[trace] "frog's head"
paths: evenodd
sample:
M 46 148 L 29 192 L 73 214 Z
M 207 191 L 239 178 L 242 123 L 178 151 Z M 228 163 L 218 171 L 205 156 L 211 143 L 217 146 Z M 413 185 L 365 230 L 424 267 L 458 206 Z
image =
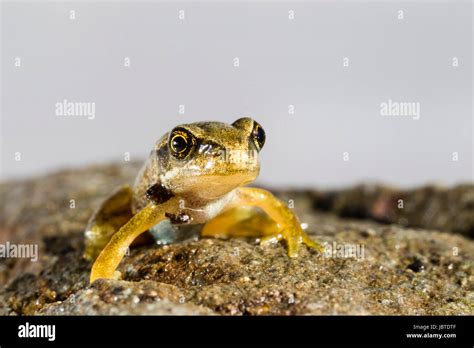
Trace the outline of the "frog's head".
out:
M 235 188 L 249 183 L 256 179 L 260 170 L 258 154 L 265 142 L 265 133 L 262 127 L 257 122 L 250 118 L 241 118 L 231 124 L 216 122 L 201 122 L 177 126 L 163 137 L 157 147 L 158 163 L 161 183 L 175 194 L 190 195 L 208 200 L 221 197 Z

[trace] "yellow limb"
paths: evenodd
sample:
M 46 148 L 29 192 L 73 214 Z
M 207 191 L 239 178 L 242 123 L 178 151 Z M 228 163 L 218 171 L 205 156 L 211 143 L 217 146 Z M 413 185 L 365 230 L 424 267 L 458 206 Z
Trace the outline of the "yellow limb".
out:
M 144 208 L 130 219 L 125 225 L 121 227 L 119 231 L 113 235 L 108 243 L 98 256 L 92 268 L 90 278 L 90 283 L 99 278 L 113 279 L 115 271 L 131 243 L 141 234 L 158 223 L 166 218 L 165 213 L 168 211 L 172 211 L 176 210 L 178 203 L 176 198 L 172 198 L 166 202 L 158 205 L 150 203 Z
M 85 247 L 84 256 L 87 260 L 92 261 L 98 256 L 102 249 L 106 246 L 113 234 L 119 230 L 133 215 L 131 210 L 132 192 L 130 186 L 126 185 L 121 187 L 111 194 L 99 207 L 94 213 L 87 225 L 85 235 Z
M 269 218 L 267 214 L 257 211 L 252 207 L 235 207 L 227 210 L 217 216 L 206 223 L 201 231 L 201 235 L 205 237 L 215 237 L 219 238 L 236 237 L 257 237 L 270 236 L 278 233 L 279 228 L 275 221 Z
M 273 240 L 279 240 L 283 239 L 287 242 L 288 248 L 288 255 L 291 257 L 297 257 L 302 243 L 321 252 L 324 252 L 324 247 L 318 243 L 310 239 L 308 235 L 304 232 L 298 219 L 294 212 L 269 192 L 264 189 L 243 187 L 236 190 L 236 197 L 225 209 L 229 209 L 246 206 L 257 207 L 263 210 L 276 224 L 276 230 L 269 232 L 268 223 L 263 227 L 265 238 L 261 241 L 264 243 Z M 230 219 L 228 219 L 227 224 L 230 225 Z

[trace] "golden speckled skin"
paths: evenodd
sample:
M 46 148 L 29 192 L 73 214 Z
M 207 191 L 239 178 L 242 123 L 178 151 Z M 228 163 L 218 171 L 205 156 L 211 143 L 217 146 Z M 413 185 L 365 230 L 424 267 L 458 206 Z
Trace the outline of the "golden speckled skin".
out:
M 322 246 L 310 239 L 301 228 L 300 223 L 294 212 L 267 191 L 261 189 L 242 187 L 258 177 L 260 167 L 258 155 L 265 141 L 265 135 L 260 125 L 250 118 L 241 118 L 231 125 L 218 122 L 202 122 L 180 125 L 162 137 L 157 143 L 138 175 L 132 191 L 126 185 L 109 197 L 92 217 L 86 230 L 86 258 L 93 260 L 102 249 L 92 268 L 90 280 L 116 277 L 115 271 L 130 244 L 144 232 L 164 220 L 169 219 L 174 224 L 204 224 L 202 235 L 218 237 L 249 236 L 263 237 L 262 243 L 286 239 L 289 257 L 298 257 L 301 243 L 322 252 Z M 264 213 L 259 212 L 252 208 L 260 208 Z M 112 231 L 120 226 L 118 233 Z

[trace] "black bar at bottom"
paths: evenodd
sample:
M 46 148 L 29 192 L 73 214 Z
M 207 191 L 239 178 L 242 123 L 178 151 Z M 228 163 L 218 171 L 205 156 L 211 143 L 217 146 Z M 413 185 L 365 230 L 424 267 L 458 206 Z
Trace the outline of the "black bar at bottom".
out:
M 86 317 L 80 316 L 58 317 L 36 317 L 0 317 L 0 346 L 37 344 L 42 343 L 82 344 L 86 343 L 101 344 L 204 344 L 243 343 L 266 344 L 280 343 L 293 345 L 298 343 L 323 344 L 385 344 L 446 345 L 472 345 L 474 341 L 474 321 L 472 316 L 441 317 L 437 316 L 428 317 L 412 316 L 351 316 L 241 317 L 142 316 L 128 316 L 116 317 L 110 316 Z M 42 327 L 38 325 L 54 325 L 54 340 L 52 340 L 52 327 Z M 43 337 L 39 338 L 31 337 L 42 333 Z

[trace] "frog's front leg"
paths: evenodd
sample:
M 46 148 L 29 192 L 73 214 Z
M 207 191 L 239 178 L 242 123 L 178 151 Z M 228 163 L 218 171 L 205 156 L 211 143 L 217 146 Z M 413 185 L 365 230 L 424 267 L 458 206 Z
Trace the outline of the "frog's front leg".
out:
M 252 231 L 256 237 L 263 237 L 262 242 L 264 243 L 271 240 L 279 240 L 283 239 L 287 242 L 288 248 L 288 255 L 291 257 L 298 257 L 301 243 L 322 252 L 324 249 L 322 245 L 310 239 L 308 235 L 304 232 L 298 219 L 292 210 L 286 206 L 269 192 L 263 189 L 243 187 L 236 190 L 235 198 L 225 207 L 225 211 L 207 223 L 203 230 L 203 235 L 208 236 L 242 236 L 241 229 L 247 231 L 246 236 Z M 263 217 L 256 215 L 250 216 L 241 207 L 260 207 L 269 217 Z
M 115 271 L 131 243 L 141 234 L 160 222 L 166 219 L 166 213 L 177 209 L 178 205 L 178 201 L 175 196 L 169 200 L 161 204 L 157 204 L 153 202 L 149 204 L 130 219 L 125 225 L 121 227 L 119 231 L 113 235 L 108 243 L 98 256 L 92 268 L 90 278 L 90 283 L 99 278 L 113 278 Z
M 133 194 L 130 186 L 124 185 L 112 193 L 106 200 L 102 202 L 98 209 L 94 213 L 88 223 L 85 234 L 85 246 L 84 257 L 90 261 L 94 261 L 95 259 L 107 244 L 114 233 L 115 233 L 133 216 L 131 207 Z

